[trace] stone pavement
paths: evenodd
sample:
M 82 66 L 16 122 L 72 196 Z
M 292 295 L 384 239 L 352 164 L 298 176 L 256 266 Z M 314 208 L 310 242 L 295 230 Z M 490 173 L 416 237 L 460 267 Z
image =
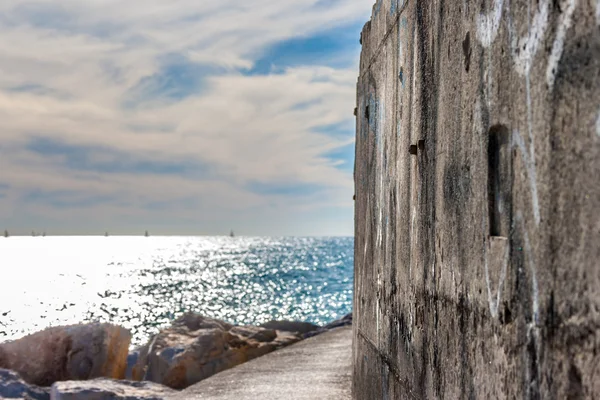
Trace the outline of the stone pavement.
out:
M 352 349 L 352 327 L 348 326 L 330 331 L 269 354 L 213 376 L 167 399 L 172 400 L 271 400 L 298 400 L 302 399 L 321 400 L 338 400 L 351 399 Z

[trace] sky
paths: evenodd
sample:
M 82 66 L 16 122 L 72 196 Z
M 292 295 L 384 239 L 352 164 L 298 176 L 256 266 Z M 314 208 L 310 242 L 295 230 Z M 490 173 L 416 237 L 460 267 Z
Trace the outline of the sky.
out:
M 239 235 L 278 236 L 353 235 L 354 107 L 362 25 L 369 19 L 374 0 L 201 0 L 1 0 L 0 5 L 0 227 L 15 235 L 46 231 L 50 235 L 138 234 L 191 235 L 220 235 L 233 230 Z

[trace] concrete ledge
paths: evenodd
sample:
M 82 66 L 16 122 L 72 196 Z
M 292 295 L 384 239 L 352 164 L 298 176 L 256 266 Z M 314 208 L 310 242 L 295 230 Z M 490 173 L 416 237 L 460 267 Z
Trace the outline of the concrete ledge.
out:
M 283 399 L 288 400 L 315 399 L 329 399 L 342 400 L 351 398 L 352 350 L 352 326 L 336 329 L 308 339 L 281 350 L 269 354 L 218 374 L 168 398 L 174 400 L 194 399 L 225 400 Z

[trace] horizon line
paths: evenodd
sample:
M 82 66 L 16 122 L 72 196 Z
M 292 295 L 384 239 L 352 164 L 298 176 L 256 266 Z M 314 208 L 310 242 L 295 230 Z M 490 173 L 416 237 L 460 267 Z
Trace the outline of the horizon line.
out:
M 230 235 L 224 234 L 171 234 L 173 235 L 165 234 L 161 234 L 145 236 L 144 234 L 115 234 L 113 235 L 109 234 L 108 236 L 100 234 L 71 234 L 73 235 L 65 234 L 47 234 L 44 236 L 41 234 L 34 235 L 20 234 L 17 234 L 6 237 L 0 236 L 0 238 L 7 239 L 13 238 L 32 237 L 40 238 L 49 237 L 231 237 Z M 236 235 L 235 238 L 272 238 L 276 237 L 293 238 L 306 238 L 323 237 L 321 238 L 336 237 L 345 238 L 354 237 L 354 235 Z

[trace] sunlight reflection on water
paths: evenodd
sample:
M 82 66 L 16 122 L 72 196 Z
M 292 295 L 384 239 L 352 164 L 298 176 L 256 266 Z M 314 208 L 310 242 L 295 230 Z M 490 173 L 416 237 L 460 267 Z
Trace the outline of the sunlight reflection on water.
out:
M 119 324 L 133 331 L 133 345 L 142 344 L 152 334 L 185 311 L 193 311 L 239 324 L 257 324 L 273 319 L 291 319 L 323 324 L 351 312 L 353 281 L 353 238 L 147 237 L 12 237 L 0 239 L 0 341 L 14 339 L 50 326 L 63 325 L 89 321 L 101 321 Z

